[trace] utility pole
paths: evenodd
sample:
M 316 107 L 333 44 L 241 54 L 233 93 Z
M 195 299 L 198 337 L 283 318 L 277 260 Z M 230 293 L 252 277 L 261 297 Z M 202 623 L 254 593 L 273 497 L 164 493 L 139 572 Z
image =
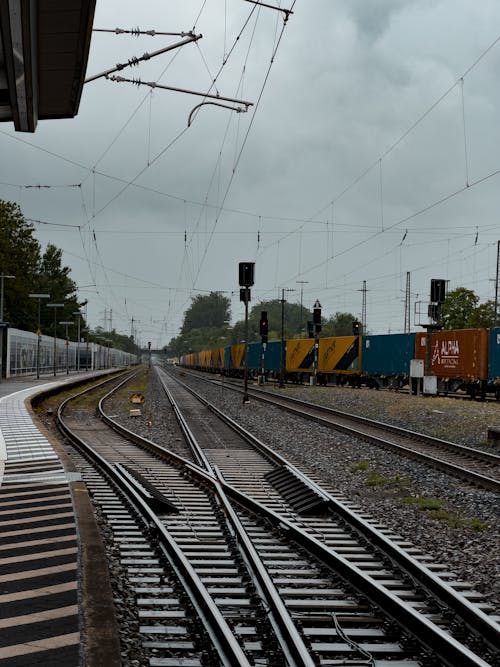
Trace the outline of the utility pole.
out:
M 406 272 L 406 279 L 405 302 L 405 314 L 404 329 L 404 333 L 410 333 L 411 324 L 410 323 L 410 297 L 411 293 L 410 288 L 410 272 Z
M 360 290 L 356 290 L 362 292 L 362 297 L 361 318 L 361 333 L 364 334 L 366 333 L 366 295 L 367 293 L 366 280 L 363 280 L 362 287 Z
M 281 305 L 281 343 L 280 366 L 280 376 L 279 387 L 282 388 L 284 387 L 284 377 L 285 355 L 284 327 L 284 308 L 285 300 L 284 296 L 285 292 L 285 288 L 282 288 Z
M 494 313 L 494 321 L 493 323 L 496 327 L 498 323 L 498 305 L 499 285 L 500 263 L 500 239 L 497 243 L 497 256 L 496 269 L 495 290 Z

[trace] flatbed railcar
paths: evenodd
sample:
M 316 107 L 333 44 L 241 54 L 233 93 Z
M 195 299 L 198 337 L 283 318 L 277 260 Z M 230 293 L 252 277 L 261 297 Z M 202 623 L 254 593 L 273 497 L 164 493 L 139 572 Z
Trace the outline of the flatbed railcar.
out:
M 410 367 L 412 358 L 426 360 L 427 333 L 419 333 L 328 337 L 319 339 L 316 351 L 314 339 L 287 339 L 283 347 L 281 341 L 272 341 L 266 344 L 265 350 L 260 342 L 248 344 L 248 373 L 251 378 L 262 375 L 262 356 L 264 352 L 264 375 L 269 379 L 279 377 L 283 365 L 285 382 L 307 383 L 314 374 L 318 384 L 329 384 L 400 389 L 410 384 Z M 462 390 L 471 396 L 491 394 L 500 400 L 500 327 L 487 329 L 441 330 L 430 334 L 431 356 L 431 374 L 437 377 L 437 392 L 443 394 Z M 217 372 L 234 377 L 243 377 L 245 366 L 245 345 L 241 343 L 211 350 L 183 355 L 179 365 L 200 370 Z

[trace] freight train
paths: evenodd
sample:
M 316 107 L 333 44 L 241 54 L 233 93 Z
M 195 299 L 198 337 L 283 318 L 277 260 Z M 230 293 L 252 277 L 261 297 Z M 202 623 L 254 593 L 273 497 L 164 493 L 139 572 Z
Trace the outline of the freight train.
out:
M 304 383 L 315 377 L 318 384 L 329 384 L 399 389 L 410 383 L 415 391 L 416 379 L 410 377 L 412 360 L 421 360 L 426 366 L 430 363 L 430 375 L 436 377 L 436 391 L 442 395 L 462 390 L 471 396 L 493 395 L 500 400 L 500 327 L 488 329 L 467 329 L 401 334 L 359 335 L 319 338 L 316 344 L 313 338 L 269 342 L 264 346 L 261 342 L 248 344 L 248 377 L 253 378 L 260 376 L 267 379 L 282 378 L 284 382 Z M 184 355 L 180 359 L 180 366 L 242 378 L 245 367 L 245 345 L 243 343 Z M 430 354 L 426 352 L 430 343 Z

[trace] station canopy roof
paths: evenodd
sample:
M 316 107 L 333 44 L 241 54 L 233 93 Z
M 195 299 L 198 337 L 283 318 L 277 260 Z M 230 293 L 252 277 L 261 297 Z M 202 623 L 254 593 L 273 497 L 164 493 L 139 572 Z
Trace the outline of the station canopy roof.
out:
M 13 121 L 16 131 L 35 132 L 38 120 L 74 117 L 78 111 L 86 71 L 96 0 L 0 0 L 0 121 Z

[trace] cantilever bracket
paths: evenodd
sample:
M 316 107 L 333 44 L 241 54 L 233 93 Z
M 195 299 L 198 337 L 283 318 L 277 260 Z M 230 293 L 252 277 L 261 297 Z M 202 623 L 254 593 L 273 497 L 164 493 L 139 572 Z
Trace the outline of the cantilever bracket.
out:
M 248 106 L 244 107 L 234 107 L 227 105 L 222 104 L 215 102 L 202 102 L 193 108 L 190 113 L 188 120 L 188 127 L 190 127 L 192 121 L 193 113 L 201 107 L 205 105 L 212 105 L 217 106 L 228 109 L 234 111 L 238 113 L 247 112 Z
M 291 14 L 293 14 L 293 11 L 288 9 L 283 8 L 273 5 L 268 4 L 257 0 L 244 0 L 254 5 L 266 7 L 272 9 L 283 12 L 285 14 L 284 21 L 286 22 Z
M 112 76 L 106 75 L 106 79 L 114 82 L 123 83 L 131 83 L 138 86 L 144 85 L 156 89 L 156 88 L 193 95 L 205 98 L 217 100 L 217 102 L 224 101 L 243 105 L 247 108 L 254 105 L 252 102 L 217 95 L 185 89 L 177 87 L 168 86 L 154 82 L 147 82 L 140 79 L 130 79 L 119 76 Z
M 137 66 L 140 62 L 145 61 L 167 52 L 183 46 L 192 42 L 194 42 L 202 38 L 202 35 L 195 35 L 191 33 L 188 33 L 189 36 L 185 39 L 181 41 L 158 50 L 151 53 L 145 53 L 139 57 L 132 57 L 125 63 L 119 63 L 114 67 L 92 76 L 85 79 L 84 83 L 88 83 L 102 77 L 109 78 L 109 75 L 130 66 Z

